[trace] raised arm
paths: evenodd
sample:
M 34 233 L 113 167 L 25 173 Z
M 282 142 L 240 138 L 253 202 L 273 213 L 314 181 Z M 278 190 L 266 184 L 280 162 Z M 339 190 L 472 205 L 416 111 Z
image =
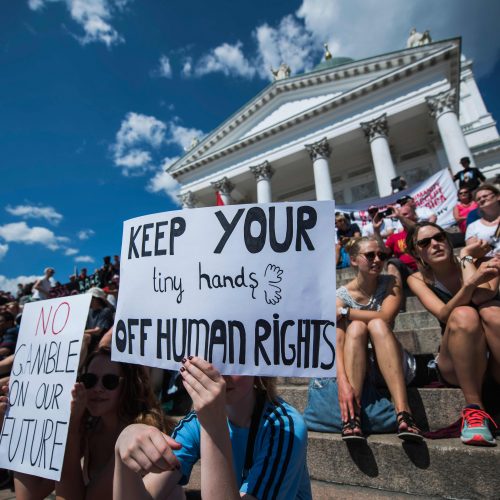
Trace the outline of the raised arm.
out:
M 497 277 L 499 272 L 498 266 L 488 266 L 488 262 L 484 262 L 478 269 L 473 265 L 475 272 L 468 278 L 464 279 L 462 286 L 449 302 L 445 304 L 428 286 L 424 281 L 420 273 L 416 273 L 410 276 L 407 281 L 408 285 L 428 311 L 432 313 L 441 323 L 446 323 L 452 311 L 457 307 L 464 305 L 470 305 L 474 294 L 479 286 Z
M 224 379 L 216 369 L 209 363 L 200 358 L 190 357 L 184 364 L 181 374 L 185 388 L 193 400 L 193 407 L 196 412 L 201 428 L 201 436 L 200 451 L 203 458 L 201 466 L 201 476 L 202 498 L 207 500 L 232 499 L 239 499 L 240 497 L 233 466 L 233 455 L 227 422 L 225 403 L 226 384 Z

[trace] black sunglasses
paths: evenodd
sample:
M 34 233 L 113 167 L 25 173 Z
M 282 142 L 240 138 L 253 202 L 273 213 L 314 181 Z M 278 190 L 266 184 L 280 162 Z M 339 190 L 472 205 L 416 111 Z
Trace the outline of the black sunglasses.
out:
M 371 261 L 375 260 L 375 256 L 379 258 L 379 260 L 384 261 L 388 259 L 388 255 L 386 253 L 379 251 L 377 252 L 373 251 L 369 251 L 371 252 L 361 253 L 366 259 Z
M 446 240 L 446 236 L 444 232 L 438 232 L 433 235 L 433 236 L 421 239 L 416 241 L 417 245 L 421 248 L 427 248 L 430 244 L 432 240 L 433 240 L 439 243 L 443 242 Z
M 85 373 L 80 376 L 80 382 L 84 385 L 86 389 L 90 389 L 96 386 L 96 385 L 100 379 L 103 387 L 107 390 L 115 390 L 119 385 L 121 377 L 115 374 L 106 374 L 100 377 L 93 373 Z

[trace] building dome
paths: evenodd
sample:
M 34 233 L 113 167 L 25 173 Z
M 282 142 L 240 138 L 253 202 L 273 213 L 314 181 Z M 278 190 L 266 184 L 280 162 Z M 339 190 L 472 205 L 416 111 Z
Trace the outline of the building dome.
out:
M 314 67 L 313 71 L 318 71 L 327 69 L 331 69 L 335 67 L 354 62 L 354 59 L 347 57 L 333 57 L 331 58 L 323 61 L 315 67 Z

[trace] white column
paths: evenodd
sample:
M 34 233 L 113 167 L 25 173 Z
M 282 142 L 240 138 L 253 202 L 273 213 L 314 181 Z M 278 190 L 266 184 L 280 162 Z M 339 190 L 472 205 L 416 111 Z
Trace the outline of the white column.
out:
M 313 167 L 315 186 L 316 196 L 317 200 L 333 200 L 333 192 L 329 167 L 328 159 L 331 153 L 330 147 L 326 137 L 315 143 L 311 144 L 306 144 L 305 147 L 307 150 L 313 163 Z
M 364 122 L 360 123 L 366 138 L 370 145 L 372 157 L 379 194 L 382 197 L 392 194 L 391 180 L 397 176 L 390 149 L 388 139 L 388 126 L 386 114 L 384 114 L 379 117 L 368 122 Z
M 257 186 L 257 203 L 272 203 L 272 198 L 271 179 L 274 173 L 274 171 L 268 161 L 266 161 L 260 165 L 249 167 L 251 171 L 254 175 L 256 180 Z
M 474 166 L 474 160 L 466 141 L 460 125 L 456 111 L 456 95 L 455 88 L 426 98 L 430 114 L 435 118 L 443 145 L 447 156 L 450 168 L 454 174 L 461 171 L 460 159 L 464 157 L 469 157 L 471 161 L 471 166 Z
M 220 180 L 212 183 L 211 184 L 215 192 L 219 192 L 224 203 L 224 205 L 229 205 L 233 203 L 230 193 L 234 189 L 234 185 L 233 185 L 226 176 Z
M 195 208 L 198 202 L 198 201 L 196 197 L 192 192 L 193 191 L 186 191 L 188 192 L 178 195 L 178 197 L 182 204 L 182 208 Z

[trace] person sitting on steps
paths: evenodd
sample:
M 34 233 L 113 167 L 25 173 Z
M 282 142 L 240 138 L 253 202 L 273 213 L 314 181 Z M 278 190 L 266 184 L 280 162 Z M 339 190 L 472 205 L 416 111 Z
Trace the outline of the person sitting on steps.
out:
M 347 440 L 363 440 L 364 436 L 361 427 L 361 396 L 368 365 L 368 341 L 373 345 L 379 369 L 391 394 L 397 413 L 397 435 L 403 440 L 422 441 L 423 437 L 412 416 L 408 403 L 403 364 L 408 367 L 408 357 L 395 337 L 392 328 L 395 318 L 399 311 L 401 300 L 401 287 L 398 280 L 392 275 L 381 275 L 384 262 L 387 258 L 387 254 L 381 251 L 379 243 L 373 238 L 362 237 L 351 241 L 349 245 L 349 252 L 352 266 L 357 269 L 357 276 L 346 285 L 337 289 L 337 378 L 340 410 L 343 422 L 342 439 Z
M 499 255 L 480 263 L 491 247 L 482 240 L 474 241 L 460 250 L 460 260 L 454 257 L 452 245 L 446 232 L 439 225 L 428 222 L 416 223 L 407 236 L 407 246 L 410 252 L 417 260 L 419 271 L 408 278 L 408 285 L 427 310 L 437 318 L 441 325 L 442 335 L 437 364 L 442 381 L 450 386 L 459 386 L 467 403 L 462 413 L 461 441 L 467 445 L 496 446 L 496 441 L 490 428 L 496 426 L 491 417 L 485 412 L 481 395 L 483 382 L 487 373 L 500 384 L 500 301 L 498 297 L 500 262 Z

